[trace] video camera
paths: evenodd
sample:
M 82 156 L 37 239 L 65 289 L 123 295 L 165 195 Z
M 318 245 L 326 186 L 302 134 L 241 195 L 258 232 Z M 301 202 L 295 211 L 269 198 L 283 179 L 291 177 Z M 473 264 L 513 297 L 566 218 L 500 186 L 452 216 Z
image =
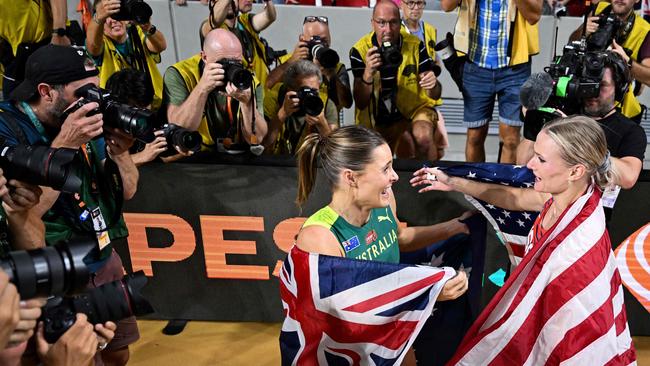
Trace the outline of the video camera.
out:
M 618 56 L 607 50 L 614 40 L 622 44 L 626 37 L 630 23 L 626 24 L 613 14 L 610 6 L 599 15 L 598 24 L 598 30 L 587 37 L 570 43 L 564 46 L 562 55 L 556 58 L 555 62 L 544 69 L 544 73 L 533 74 L 522 86 L 520 94 L 521 103 L 527 110 L 524 120 L 524 137 L 530 140 L 535 140 L 537 135 L 545 123 L 557 118 L 561 115 L 558 110 L 567 115 L 580 113 L 584 99 L 599 97 L 600 91 L 600 83 L 603 78 L 605 67 L 613 65 L 615 73 L 626 73 L 626 68 Z M 623 75 L 613 75 L 617 81 L 616 90 L 616 100 L 620 101 L 627 87 L 627 78 Z
M 45 146 L 18 145 L 14 146 L 7 145 L 4 139 L 0 139 L 0 165 L 7 180 L 14 179 L 35 185 L 47 186 L 59 191 L 70 193 L 79 193 L 82 182 L 79 175 L 83 167 L 83 163 L 78 150 L 65 148 L 52 148 Z
M 330 69 L 336 67 L 340 60 L 338 53 L 334 50 L 328 47 L 325 41 L 319 36 L 312 36 L 310 40 L 307 42 L 307 46 L 309 49 L 309 55 L 308 59 L 311 61 L 316 60 L 320 63 L 320 65 L 326 69 Z
M 114 20 L 123 21 L 127 21 L 132 20 L 139 24 L 143 24 L 147 23 L 150 19 L 152 15 L 152 8 L 142 0 L 120 0 L 120 8 L 118 13 L 111 15 Z
M 33 298 L 76 294 L 86 288 L 89 278 L 89 272 L 83 260 L 93 248 L 97 247 L 96 238 L 88 238 L 80 238 L 69 242 L 28 251 L 23 250 L 9 252 L 6 257 L 0 259 L 0 267 L 8 276 L 11 282 L 15 285 L 22 301 Z
M 116 322 L 131 316 L 139 316 L 153 313 L 154 309 L 148 301 L 142 296 L 141 291 L 148 281 L 142 270 L 132 274 L 126 275 L 123 279 L 108 283 L 84 293 L 73 297 L 58 297 L 50 298 L 42 310 L 42 320 L 44 324 L 44 338 L 50 343 L 55 343 L 75 322 L 77 313 L 86 314 L 91 324 L 102 324 L 108 321 Z
M 250 71 L 244 68 L 243 64 L 239 60 L 231 59 L 223 59 L 217 62 L 222 65 L 224 69 L 224 86 L 223 86 L 214 90 L 225 91 L 225 86 L 229 81 L 236 87 L 241 90 L 245 90 L 252 87 L 253 77 Z
M 136 139 L 145 143 L 151 142 L 155 139 L 154 130 L 156 116 L 153 112 L 147 109 L 129 106 L 129 105 L 117 102 L 112 96 L 110 91 L 98 87 L 90 83 L 78 88 L 75 92 L 75 96 L 81 98 L 74 105 L 67 109 L 61 117 L 62 122 L 66 119 L 68 115 L 74 112 L 86 104 L 92 102 L 98 103 L 99 107 L 86 115 L 89 116 L 99 113 L 103 114 L 104 125 L 118 129 L 132 136 Z

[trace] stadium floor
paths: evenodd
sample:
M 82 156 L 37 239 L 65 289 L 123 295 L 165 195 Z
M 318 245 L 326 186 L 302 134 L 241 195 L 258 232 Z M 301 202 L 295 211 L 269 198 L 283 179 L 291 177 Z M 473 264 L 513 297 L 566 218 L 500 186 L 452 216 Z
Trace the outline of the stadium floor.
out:
M 139 366 L 149 365 L 162 366 L 245 365 L 280 365 L 278 342 L 280 323 L 206 322 L 192 321 L 188 323 L 184 331 L 178 335 L 170 336 L 165 335 L 161 332 L 167 321 L 139 320 L 138 324 L 141 332 L 141 339 L 131 349 L 131 359 L 128 365 Z M 638 360 L 638 365 L 650 365 L 650 337 L 634 337 Z

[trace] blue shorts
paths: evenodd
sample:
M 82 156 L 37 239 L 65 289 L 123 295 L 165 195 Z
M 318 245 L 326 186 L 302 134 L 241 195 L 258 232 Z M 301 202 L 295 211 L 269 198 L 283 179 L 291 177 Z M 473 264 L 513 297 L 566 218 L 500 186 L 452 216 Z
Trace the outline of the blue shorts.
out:
M 471 62 L 466 62 L 464 66 L 463 81 L 464 115 L 464 126 L 468 128 L 479 128 L 490 122 L 492 118 L 495 99 L 495 95 L 498 95 L 499 116 L 500 121 L 506 125 L 518 127 L 524 125 L 520 118 L 520 89 L 522 85 L 531 75 L 531 62 L 514 66 L 497 69 L 489 69 L 483 68 Z

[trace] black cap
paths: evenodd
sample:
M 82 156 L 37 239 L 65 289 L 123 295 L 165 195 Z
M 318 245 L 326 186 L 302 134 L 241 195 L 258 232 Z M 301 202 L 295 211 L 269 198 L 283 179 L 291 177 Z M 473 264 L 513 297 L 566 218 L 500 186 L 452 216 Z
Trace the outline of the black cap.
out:
M 39 48 L 27 59 L 25 69 L 25 79 L 14 89 L 10 95 L 11 100 L 24 101 L 32 97 L 36 91 L 39 83 L 45 83 L 53 85 L 65 84 L 100 74 L 97 69 L 92 63 L 93 68 L 91 71 L 86 69 L 90 64 L 84 50 L 72 47 L 55 45 L 50 44 Z

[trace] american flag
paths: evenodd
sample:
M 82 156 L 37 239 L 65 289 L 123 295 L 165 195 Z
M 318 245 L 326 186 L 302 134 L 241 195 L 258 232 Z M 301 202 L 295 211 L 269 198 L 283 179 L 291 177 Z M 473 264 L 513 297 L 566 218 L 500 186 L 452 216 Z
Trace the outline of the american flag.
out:
M 280 288 L 285 317 L 280 337 L 282 365 L 399 365 L 427 318 L 431 315 L 435 301 L 445 282 L 456 273 L 453 269 L 414 266 L 348 259 L 308 253 L 293 246 L 285 260 L 280 273 Z
M 616 260 L 620 271 L 623 283 L 647 311 L 650 312 L 650 264 L 650 227 L 650 223 L 647 223 L 624 241 L 615 251 Z
M 531 248 L 505 284 L 497 293 L 472 326 L 449 364 L 454 365 L 624 365 L 636 364 L 636 355 L 627 323 L 621 280 L 605 225 L 605 217 L 600 200 L 601 192 L 593 187 L 564 211 L 558 220 Z
M 498 237 L 506 247 L 513 268 L 519 264 L 524 254 L 528 235 L 539 212 L 509 211 L 466 195 L 466 199 L 476 207 L 486 218 L 493 227 Z M 462 177 L 480 182 L 495 183 L 514 187 L 531 188 L 534 183 L 534 175 L 528 168 L 521 166 L 490 163 L 477 163 L 473 164 L 463 164 L 440 169 L 451 176 Z

